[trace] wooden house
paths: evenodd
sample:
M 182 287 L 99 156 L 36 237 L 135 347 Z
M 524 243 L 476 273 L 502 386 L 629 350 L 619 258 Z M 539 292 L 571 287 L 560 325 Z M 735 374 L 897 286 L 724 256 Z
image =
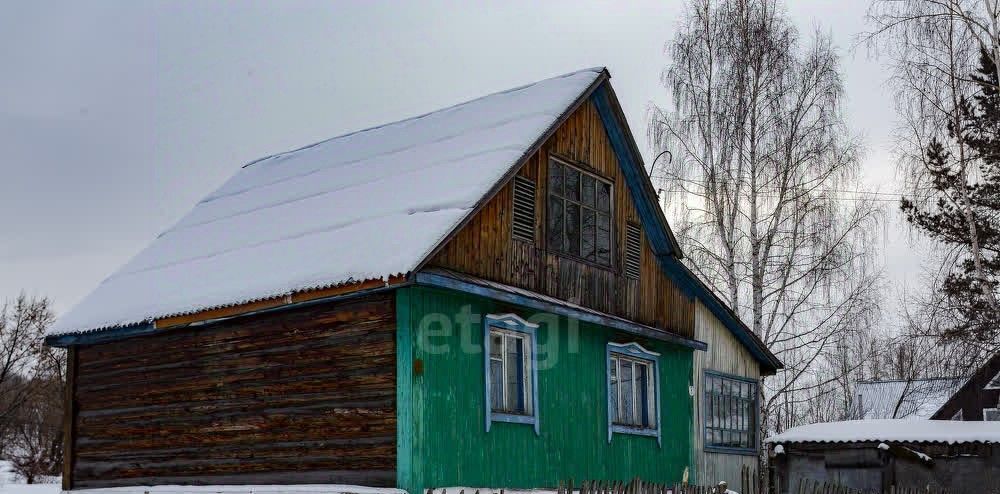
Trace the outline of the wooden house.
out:
M 569 478 L 680 480 L 685 470 L 734 477 L 758 449 L 755 407 L 760 376 L 774 373 L 782 364 L 681 262 L 682 253 L 667 224 L 604 68 L 584 70 L 484 97 L 424 115 L 345 135 L 250 163 L 98 287 L 52 327 L 46 342 L 69 349 L 64 484 L 66 489 L 165 484 L 349 484 L 402 487 L 412 492 L 431 486 L 465 485 L 519 487 L 552 486 Z
M 1000 421 L 1000 352 L 983 362 L 972 376 L 962 382 L 959 387 L 936 411 L 931 418 L 939 420 L 972 421 Z

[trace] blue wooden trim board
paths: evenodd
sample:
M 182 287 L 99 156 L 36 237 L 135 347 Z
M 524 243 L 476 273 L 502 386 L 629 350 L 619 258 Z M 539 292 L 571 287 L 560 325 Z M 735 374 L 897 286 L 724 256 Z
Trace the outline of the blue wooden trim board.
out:
M 655 328 L 607 315 L 601 315 L 568 305 L 564 305 L 461 280 L 438 273 L 420 272 L 415 275 L 415 284 L 450 289 L 477 295 L 559 315 L 616 329 L 640 336 L 703 351 L 707 350 L 707 344 L 700 341 L 686 338 Z

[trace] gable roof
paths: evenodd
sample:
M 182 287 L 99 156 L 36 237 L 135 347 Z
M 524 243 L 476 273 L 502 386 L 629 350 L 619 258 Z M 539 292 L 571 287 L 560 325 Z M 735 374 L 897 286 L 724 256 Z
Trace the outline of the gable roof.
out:
M 702 281 L 679 262 L 683 254 L 660 208 L 637 147 L 604 68 L 590 68 L 496 93 L 423 115 L 339 136 L 295 150 L 253 161 L 199 203 L 178 222 L 107 279 L 47 331 L 48 343 L 64 346 L 79 343 L 78 334 L 102 330 L 93 341 L 149 333 L 155 320 L 263 301 L 358 282 L 379 280 L 387 284 L 391 278 L 415 273 L 488 201 L 583 102 L 594 102 L 619 161 L 651 247 L 663 270 L 689 296 L 700 298 L 769 373 L 783 367 L 780 361 Z
M 156 319 L 256 301 L 363 280 L 384 279 L 412 271 L 538 143 L 580 99 L 609 76 L 602 67 L 578 71 L 487 96 L 416 117 L 352 133 L 249 163 L 99 286 L 51 327 L 49 336 L 145 323 Z
M 969 395 L 977 395 L 986 391 L 996 389 L 993 385 L 995 380 L 1000 379 L 1000 351 L 989 358 L 970 376 L 962 381 L 959 385 L 940 405 L 933 413 L 932 419 L 950 419 L 956 407 L 961 411 L 963 399 L 967 400 Z
M 863 419 L 928 419 L 965 383 L 965 378 L 929 378 L 931 379 L 863 381 L 859 381 L 855 387 L 857 398 L 856 418 Z

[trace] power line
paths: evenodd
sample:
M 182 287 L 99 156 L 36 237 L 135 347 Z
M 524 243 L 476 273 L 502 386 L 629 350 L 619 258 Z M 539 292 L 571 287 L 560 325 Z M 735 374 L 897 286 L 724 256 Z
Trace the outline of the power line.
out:
M 861 197 L 845 197 L 841 196 L 833 197 L 828 197 L 828 199 L 840 201 L 858 201 L 887 202 L 897 203 L 907 195 L 900 193 L 861 190 L 825 188 L 817 188 L 809 192 L 833 194 L 852 194 Z M 667 176 L 660 176 L 651 176 L 650 179 L 661 180 L 674 180 L 689 183 L 696 186 L 706 188 L 706 182 Z M 681 188 L 672 188 L 668 189 L 662 188 L 657 192 L 680 193 L 697 193 L 690 190 Z M 755 196 L 766 198 L 781 198 L 776 194 L 759 193 Z M 776 192 L 779 189 L 772 187 L 764 187 L 760 189 Z

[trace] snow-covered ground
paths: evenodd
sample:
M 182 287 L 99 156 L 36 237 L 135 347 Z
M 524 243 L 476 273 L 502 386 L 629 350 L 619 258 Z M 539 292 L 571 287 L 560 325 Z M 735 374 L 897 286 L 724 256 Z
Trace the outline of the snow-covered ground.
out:
M 27 485 L 11 470 L 9 462 L 4 461 L 0 461 L 0 494 L 57 494 L 62 490 L 59 482 L 40 484 Z M 48 480 L 56 481 L 59 479 L 49 479 Z
M 9 462 L 0 460 L 0 494 L 58 494 L 61 490 L 61 486 L 58 478 L 46 478 L 47 483 L 42 483 L 29 485 L 25 484 L 12 470 Z
M 60 484 L 5 484 L 0 486 L 0 494 L 57 494 L 61 492 Z

